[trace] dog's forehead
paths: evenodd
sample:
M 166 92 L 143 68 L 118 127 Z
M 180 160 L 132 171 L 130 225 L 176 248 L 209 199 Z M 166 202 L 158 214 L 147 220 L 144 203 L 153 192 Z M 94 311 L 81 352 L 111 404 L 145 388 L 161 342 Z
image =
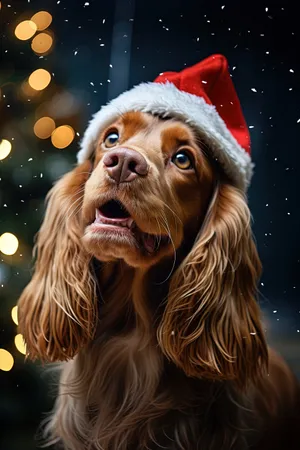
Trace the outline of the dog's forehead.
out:
M 165 119 L 148 113 L 138 112 L 127 112 L 118 119 L 117 123 L 121 125 L 123 129 L 122 135 L 124 140 L 131 139 L 135 137 L 141 137 L 159 140 L 163 150 L 167 150 L 170 148 L 174 148 L 180 145 L 188 145 L 195 142 L 195 135 L 192 129 L 185 123 L 179 119 L 169 118 Z

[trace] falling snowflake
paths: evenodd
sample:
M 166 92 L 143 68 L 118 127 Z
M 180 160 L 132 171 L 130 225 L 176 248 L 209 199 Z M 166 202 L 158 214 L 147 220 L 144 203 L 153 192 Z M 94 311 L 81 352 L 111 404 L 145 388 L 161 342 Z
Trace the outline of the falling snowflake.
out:
M 250 125 L 249 128 L 252 129 L 255 127 L 252 125 Z
M 225 5 L 224 5 L 222 6 L 221 7 L 222 11 L 225 7 Z
M 273 313 L 276 314 L 277 312 L 277 310 L 273 310 Z
M 289 72 L 294 73 L 294 70 L 292 69 L 290 69 Z
M 76 56 L 78 52 L 77 49 L 75 52 L 74 50 L 74 55 Z
M 251 91 L 256 93 L 258 91 L 254 88 L 251 88 Z
M 88 6 L 91 4 L 89 2 L 85 2 L 84 5 L 85 6 L 83 7 Z

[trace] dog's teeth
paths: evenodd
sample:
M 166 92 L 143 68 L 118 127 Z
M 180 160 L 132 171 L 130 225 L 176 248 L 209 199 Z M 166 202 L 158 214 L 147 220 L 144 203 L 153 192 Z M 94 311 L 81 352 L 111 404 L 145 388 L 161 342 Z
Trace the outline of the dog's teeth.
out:
M 127 226 L 130 228 L 132 228 L 133 222 L 134 222 L 132 218 L 129 218 L 127 222 Z

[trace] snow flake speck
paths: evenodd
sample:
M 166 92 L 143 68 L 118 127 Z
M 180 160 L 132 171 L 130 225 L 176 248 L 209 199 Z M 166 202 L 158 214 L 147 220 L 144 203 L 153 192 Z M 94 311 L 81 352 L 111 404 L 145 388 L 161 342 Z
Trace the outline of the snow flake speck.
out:
M 291 73 L 294 73 L 294 70 L 293 69 L 289 69 L 290 74 Z
M 77 50 L 75 51 L 74 52 L 74 56 L 76 56 L 78 52 Z
M 251 88 L 251 91 L 257 93 L 257 90 L 255 88 Z
M 224 5 L 222 6 L 221 7 L 222 11 L 225 7 L 225 5 Z
M 300 123 L 300 119 L 299 120 L 298 118 L 297 123 Z
M 255 127 L 252 125 L 250 125 L 249 128 L 252 129 Z

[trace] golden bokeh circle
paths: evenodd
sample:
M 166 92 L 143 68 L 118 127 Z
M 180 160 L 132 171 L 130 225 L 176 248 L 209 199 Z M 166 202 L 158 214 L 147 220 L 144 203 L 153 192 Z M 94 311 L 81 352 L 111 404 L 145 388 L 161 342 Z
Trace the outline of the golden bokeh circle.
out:
M 53 132 L 55 128 L 55 123 L 53 119 L 49 117 L 43 117 L 36 121 L 36 122 L 34 126 L 34 131 L 35 135 L 41 139 L 46 139 L 50 137 Z
M 75 133 L 72 127 L 67 125 L 62 125 L 64 126 L 60 126 L 54 130 L 51 136 L 51 140 L 54 147 L 61 149 L 65 148 L 70 145 L 73 140 L 75 136 Z
M 36 69 L 29 77 L 28 82 L 31 87 L 36 90 L 42 90 L 46 88 L 49 84 L 51 80 L 51 75 L 47 70 L 43 69 Z
M 3 233 L 0 237 L 0 250 L 3 254 L 7 255 L 11 255 L 15 254 L 18 248 L 19 244 L 19 242 L 16 236 L 11 233 L 5 232 L 7 233 Z
M 6 158 L 10 153 L 12 148 L 12 146 L 11 142 L 5 139 L 2 139 L 0 142 L 0 160 L 2 160 Z
M 11 311 L 11 316 L 13 321 L 17 326 L 18 324 L 18 306 L 14 306 Z
M 26 20 L 21 22 L 16 26 L 15 31 L 15 36 L 20 40 L 27 40 L 31 38 L 34 35 L 38 28 L 35 22 L 31 20 Z
M 32 41 L 31 46 L 32 50 L 36 53 L 39 54 L 43 54 L 49 51 L 52 46 L 53 42 L 53 40 L 52 36 L 48 33 L 42 32 L 35 36 Z
M 0 370 L 6 371 L 10 371 L 12 368 L 14 364 L 14 359 L 12 355 L 6 350 L 4 349 L 0 349 Z
M 19 352 L 25 355 L 26 355 L 26 345 L 24 341 L 23 336 L 22 334 L 17 334 L 14 339 L 14 342 L 16 347 Z
M 32 16 L 31 21 L 33 21 L 36 25 L 37 29 L 40 31 L 45 30 L 51 24 L 52 20 L 52 16 L 49 12 L 45 11 L 40 11 L 38 12 Z

